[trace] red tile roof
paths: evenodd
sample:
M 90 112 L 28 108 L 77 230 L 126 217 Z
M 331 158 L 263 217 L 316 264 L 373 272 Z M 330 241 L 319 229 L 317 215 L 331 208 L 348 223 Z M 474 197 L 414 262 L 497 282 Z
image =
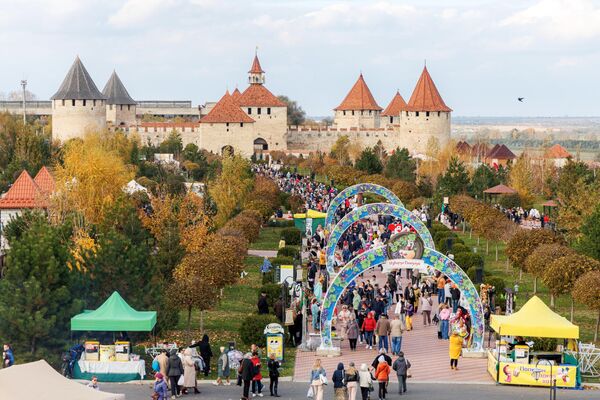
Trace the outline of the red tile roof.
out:
M 491 194 L 514 194 L 518 192 L 514 189 L 502 184 L 500 184 L 491 188 L 484 190 L 484 193 Z
M 480 157 L 482 158 L 486 156 L 487 153 L 488 155 L 489 149 L 486 143 L 477 143 L 472 146 L 471 153 L 474 156 Z
M 335 111 L 356 110 L 374 110 L 381 111 L 382 109 L 376 102 L 367 85 L 361 73 L 358 79 L 340 105 L 334 109 Z
M 453 111 L 444 102 L 435 85 L 426 67 L 425 66 L 409 100 L 408 105 L 410 111 L 430 111 L 434 112 L 436 111 L 449 112 Z
M 568 158 L 573 156 L 564 148 L 564 147 L 559 144 L 555 144 L 546 150 L 545 155 L 546 158 L 555 159 Z
M 237 103 L 242 107 L 287 107 L 286 103 L 280 100 L 265 87 L 261 84 L 251 84 L 237 99 Z
M 44 195 L 48 195 L 54 192 L 55 188 L 55 182 L 53 177 L 44 165 L 38 172 L 34 178 L 34 181 Z
M 508 147 L 503 144 L 499 145 L 495 145 L 490 151 L 487 155 L 486 158 L 493 159 L 503 159 L 507 160 L 516 158 L 516 156 Z
M 251 73 L 265 73 L 261 66 L 258 58 L 257 55 L 255 55 L 251 68 L 248 72 Z
M 460 154 L 470 154 L 472 150 L 471 146 L 465 141 L 459 141 L 456 145 L 456 151 Z
M 233 91 L 231 95 L 233 99 L 236 103 L 241 95 L 241 93 L 237 87 L 236 87 L 234 91 Z
M 407 104 L 398 91 L 397 92 L 381 115 L 384 116 L 398 116 L 402 110 L 403 111 L 407 110 Z
M 0 200 L 0 209 L 41 208 L 47 207 L 47 200 L 40 189 L 28 173 L 24 170 L 6 193 Z
M 255 122 L 252 118 L 247 115 L 233 99 L 228 90 L 225 95 L 218 101 L 208 114 L 201 119 L 199 123 L 240 123 L 244 122 L 249 123 Z

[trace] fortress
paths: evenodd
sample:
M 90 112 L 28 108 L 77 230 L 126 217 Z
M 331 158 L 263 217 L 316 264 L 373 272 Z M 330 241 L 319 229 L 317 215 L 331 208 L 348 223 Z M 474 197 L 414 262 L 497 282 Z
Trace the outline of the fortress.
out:
M 311 151 L 328 151 L 338 138 L 344 135 L 364 147 L 373 146 L 380 140 L 387 150 L 405 146 L 412 153 L 424 153 L 432 137 L 442 147 L 450 138 L 452 111 L 444 102 L 425 66 L 407 103 L 397 91 L 385 109 L 379 106 L 361 74 L 344 99 L 334 110 L 333 126 L 289 126 L 287 122 L 287 105 L 265 87 L 265 73 L 256 54 L 247 75 L 249 86 L 242 93 L 236 88 L 232 93 L 226 92 L 217 102 L 194 108 L 187 102 L 135 101 L 129 94 L 116 72 L 112 74 L 101 93 L 78 57 L 72 65 L 59 89 L 51 98 L 51 102 L 35 102 L 37 115 L 52 114 L 52 136 L 62 141 L 81 136 L 88 130 L 120 129 L 127 133 L 138 133 L 144 143 L 159 144 L 173 132 L 180 133 L 184 146 L 191 143 L 214 153 L 233 151 L 248 157 L 254 155 L 261 157 L 275 150 L 305 154 Z M 182 116 L 188 122 L 142 122 L 143 115 Z

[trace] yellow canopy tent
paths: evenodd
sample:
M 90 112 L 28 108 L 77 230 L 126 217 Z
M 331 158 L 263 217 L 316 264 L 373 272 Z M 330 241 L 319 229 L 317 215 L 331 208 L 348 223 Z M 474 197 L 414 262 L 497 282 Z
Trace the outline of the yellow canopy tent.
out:
M 535 296 L 522 306 L 520 310 L 509 316 L 491 315 L 490 327 L 503 336 L 519 336 L 553 338 L 579 339 L 579 327 L 573 324 L 563 317 L 553 312 L 539 297 Z
M 306 219 L 311 217 L 312 221 L 312 227 L 313 233 L 319 225 L 324 226 L 325 220 L 327 214 L 314 210 L 309 210 L 305 213 L 298 213 L 293 215 L 294 219 L 295 226 L 299 229 L 304 232 L 306 229 Z

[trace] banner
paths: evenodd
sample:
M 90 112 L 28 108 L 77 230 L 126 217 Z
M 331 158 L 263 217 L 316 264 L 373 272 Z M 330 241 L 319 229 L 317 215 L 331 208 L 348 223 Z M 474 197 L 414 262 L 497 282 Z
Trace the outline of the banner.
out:
M 426 265 L 422 259 L 391 259 L 386 261 L 383 265 L 383 272 L 390 272 L 391 270 L 406 269 L 413 269 L 417 268 L 422 272 L 427 272 Z
M 533 386 L 550 386 L 551 382 L 551 368 L 549 365 L 540 363 L 536 365 L 534 364 L 522 364 L 501 362 L 500 366 L 499 383 L 506 384 L 524 385 Z M 552 379 L 556 379 L 556 387 L 575 387 L 576 383 L 576 371 L 577 367 L 573 365 L 557 365 L 552 367 Z

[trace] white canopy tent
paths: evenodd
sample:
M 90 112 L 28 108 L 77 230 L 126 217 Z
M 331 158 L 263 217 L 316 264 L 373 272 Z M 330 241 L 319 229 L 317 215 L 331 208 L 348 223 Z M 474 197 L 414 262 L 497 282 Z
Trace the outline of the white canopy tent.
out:
M 95 390 L 75 381 L 70 380 L 62 376 L 43 360 L 14 366 L 0 370 L 0 398 L 5 399 L 34 400 L 53 400 L 57 399 L 66 400 L 124 400 L 126 395 L 120 394 L 114 394 Z

